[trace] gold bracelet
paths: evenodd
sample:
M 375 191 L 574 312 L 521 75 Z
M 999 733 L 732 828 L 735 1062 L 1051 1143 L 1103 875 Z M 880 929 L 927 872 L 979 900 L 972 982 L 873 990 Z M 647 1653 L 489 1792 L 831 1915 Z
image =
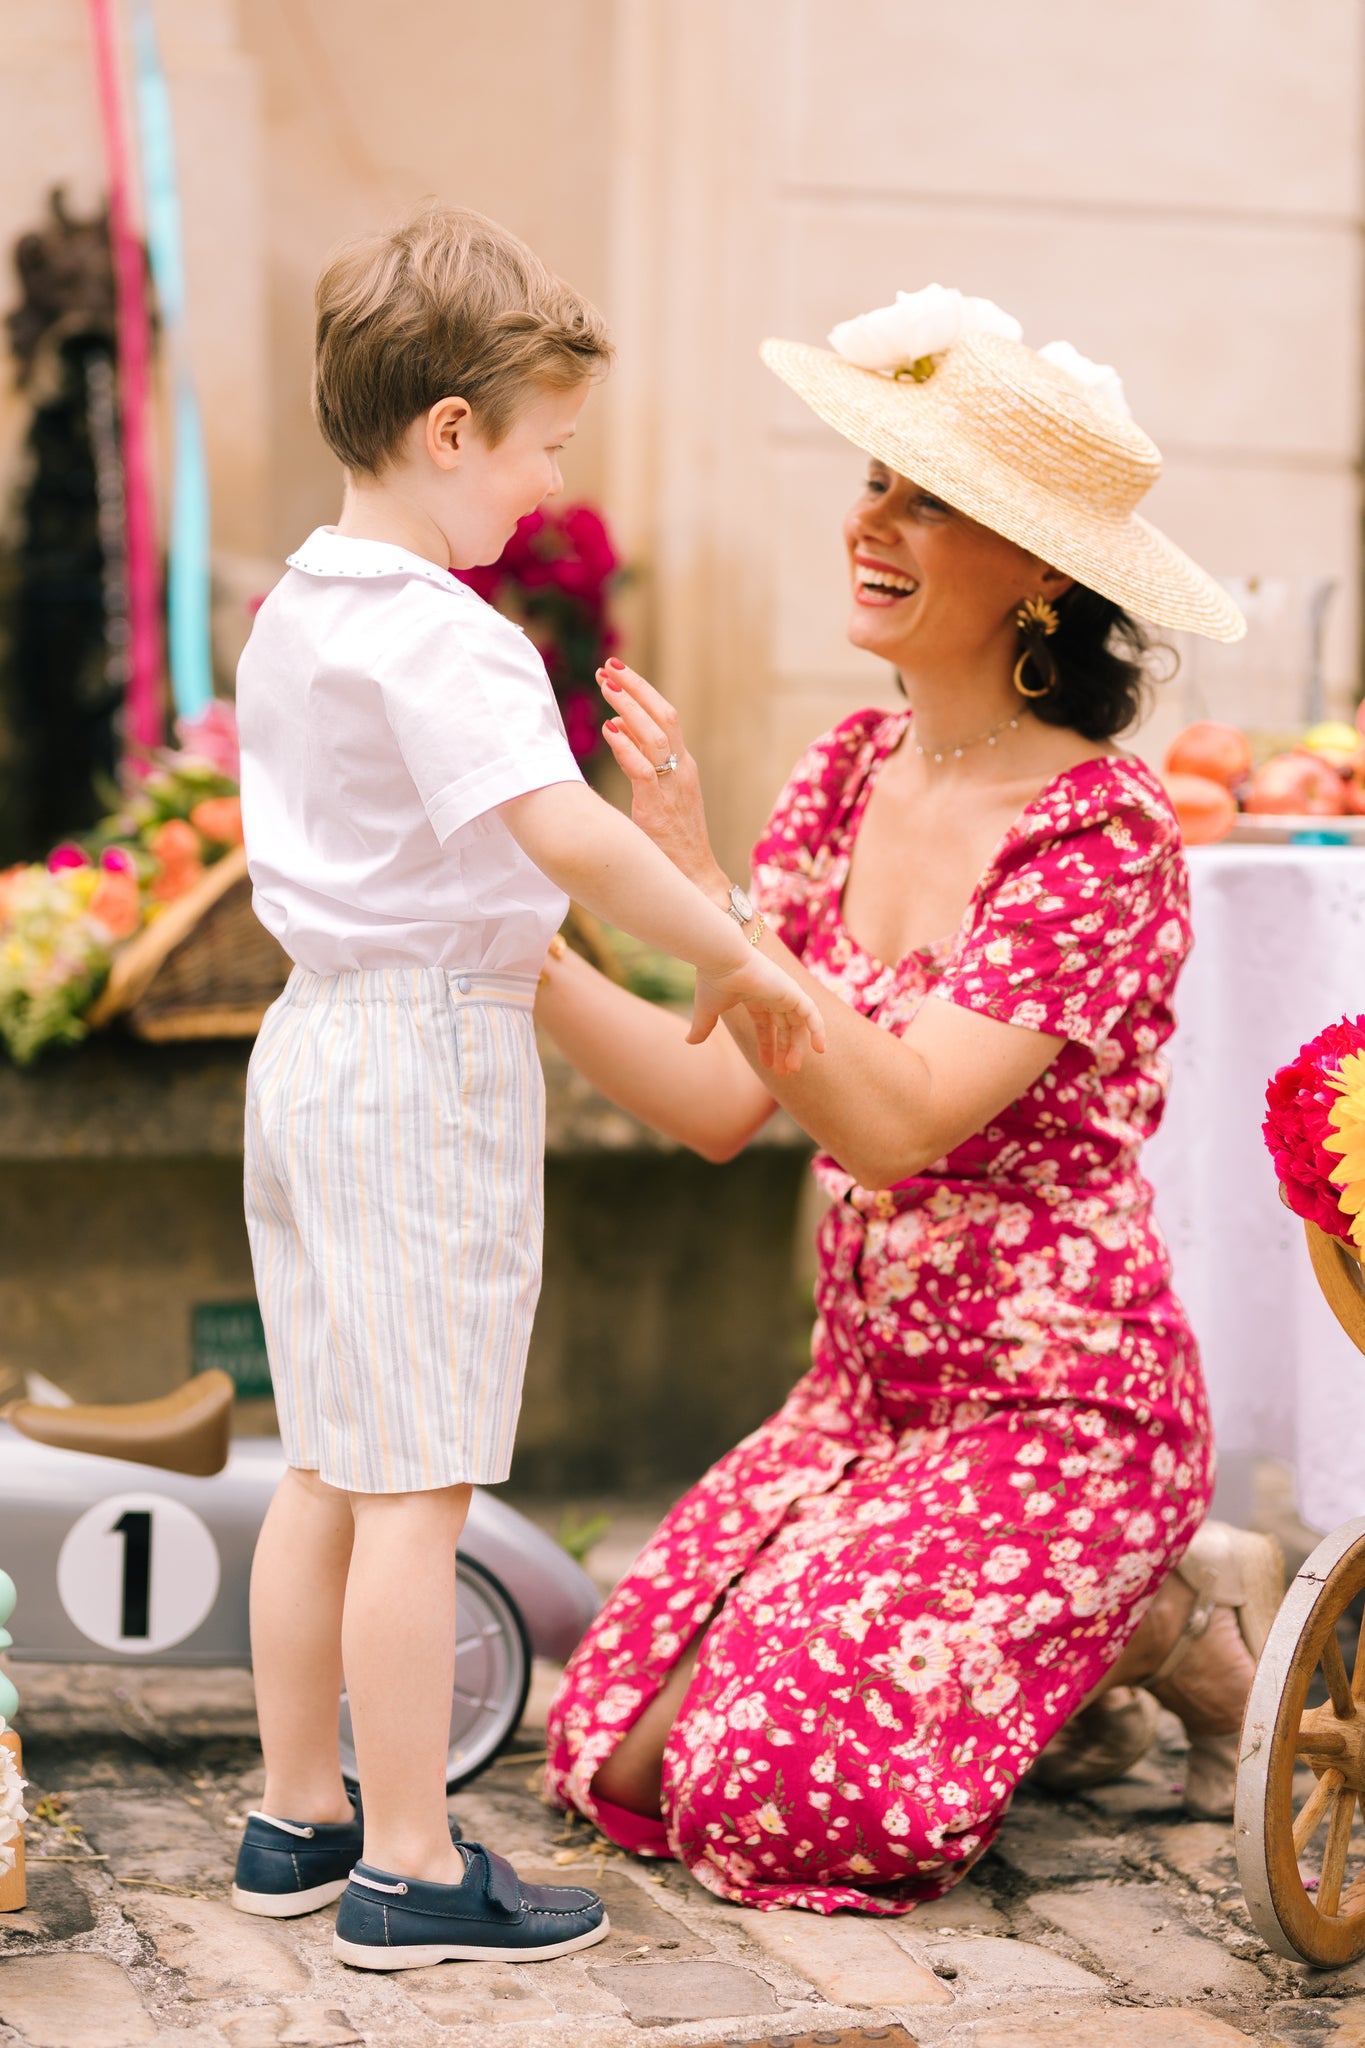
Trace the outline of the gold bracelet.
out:
M 569 949 L 562 932 L 557 932 L 552 936 L 547 949 L 546 961 L 562 959 Z M 550 977 L 547 970 L 542 969 L 538 978 L 538 989 L 543 989 L 548 985 Z
M 755 928 L 749 942 L 753 947 L 757 948 L 766 930 L 766 920 L 763 913 L 759 912 L 756 917 Z

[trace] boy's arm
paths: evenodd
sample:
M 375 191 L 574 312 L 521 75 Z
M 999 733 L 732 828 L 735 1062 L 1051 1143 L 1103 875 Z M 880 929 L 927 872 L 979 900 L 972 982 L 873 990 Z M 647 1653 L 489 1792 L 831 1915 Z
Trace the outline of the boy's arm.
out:
M 695 965 L 704 977 L 719 978 L 746 964 L 754 953 L 735 921 L 711 904 L 631 821 L 582 783 L 555 783 L 501 805 L 498 811 L 524 852 L 551 881 L 593 913 L 647 944 Z
M 705 1040 L 720 1015 L 738 1003 L 746 1008 L 757 1030 L 760 1059 L 780 1071 L 797 1072 L 805 1043 L 823 1051 L 824 1026 L 817 1004 L 750 944 L 735 921 L 707 900 L 633 823 L 581 783 L 554 783 L 496 807 L 523 852 L 564 892 L 593 912 L 639 939 L 697 966 L 699 978 L 691 1041 Z
M 576 903 L 636 938 L 693 965 L 704 976 L 724 975 L 743 965 L 753 950 L 735 923 L 697 890 L 638 828 L 583 782 L 554 782 L 499 806 L 499 815 L 526 856 Z

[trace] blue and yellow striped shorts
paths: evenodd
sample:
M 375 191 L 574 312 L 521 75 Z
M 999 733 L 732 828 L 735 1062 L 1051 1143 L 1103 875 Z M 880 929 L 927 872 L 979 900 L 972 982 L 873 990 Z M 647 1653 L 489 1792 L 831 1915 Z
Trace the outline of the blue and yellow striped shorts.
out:
M 540 1285 L 543 1214 L 544 1089 L 532 1022 L 534 977 L 427 969 L 314 974 L 296 968 L 264 1021 L 249 1064 L 245 1136 L 245 1207 L 258 1293 L 287 1462 L 349 1492 L 390 1493 L 505 1480 L 509 1471 L 530 1330 Z

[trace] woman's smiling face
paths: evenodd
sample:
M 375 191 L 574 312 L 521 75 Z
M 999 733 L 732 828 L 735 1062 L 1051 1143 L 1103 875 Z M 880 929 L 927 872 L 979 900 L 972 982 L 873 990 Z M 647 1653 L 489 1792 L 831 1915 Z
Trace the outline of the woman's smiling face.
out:
M 848 629 L 850 642 L 902 668 L 968 661 L 994 645 L 1015 645 L 1015 613 L 1024 599 L 1038 590 L 1046 574 L 1038 558 L 953 509 L 871 457 L 862 489 L 843 522 L 853 597 Z

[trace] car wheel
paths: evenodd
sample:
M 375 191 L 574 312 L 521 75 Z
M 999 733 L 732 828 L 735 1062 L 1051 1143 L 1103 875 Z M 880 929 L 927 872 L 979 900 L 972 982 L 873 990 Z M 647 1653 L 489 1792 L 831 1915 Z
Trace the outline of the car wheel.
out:
M 499 1580 L 484 1567 L 460 1555 L 457 1561 L 457 1646 L 447 1765 L 447 1789 L 452 1792 L 470 1781 L 489 1764 L 518 1728 L 530 1686 L 531 1654 L 526 1629 L 517 1606 Z M 343 1690 L 340 1708 L 340 1746 L 343 1777 L 353 1785 L 358 1779 L 348 1699 Z

